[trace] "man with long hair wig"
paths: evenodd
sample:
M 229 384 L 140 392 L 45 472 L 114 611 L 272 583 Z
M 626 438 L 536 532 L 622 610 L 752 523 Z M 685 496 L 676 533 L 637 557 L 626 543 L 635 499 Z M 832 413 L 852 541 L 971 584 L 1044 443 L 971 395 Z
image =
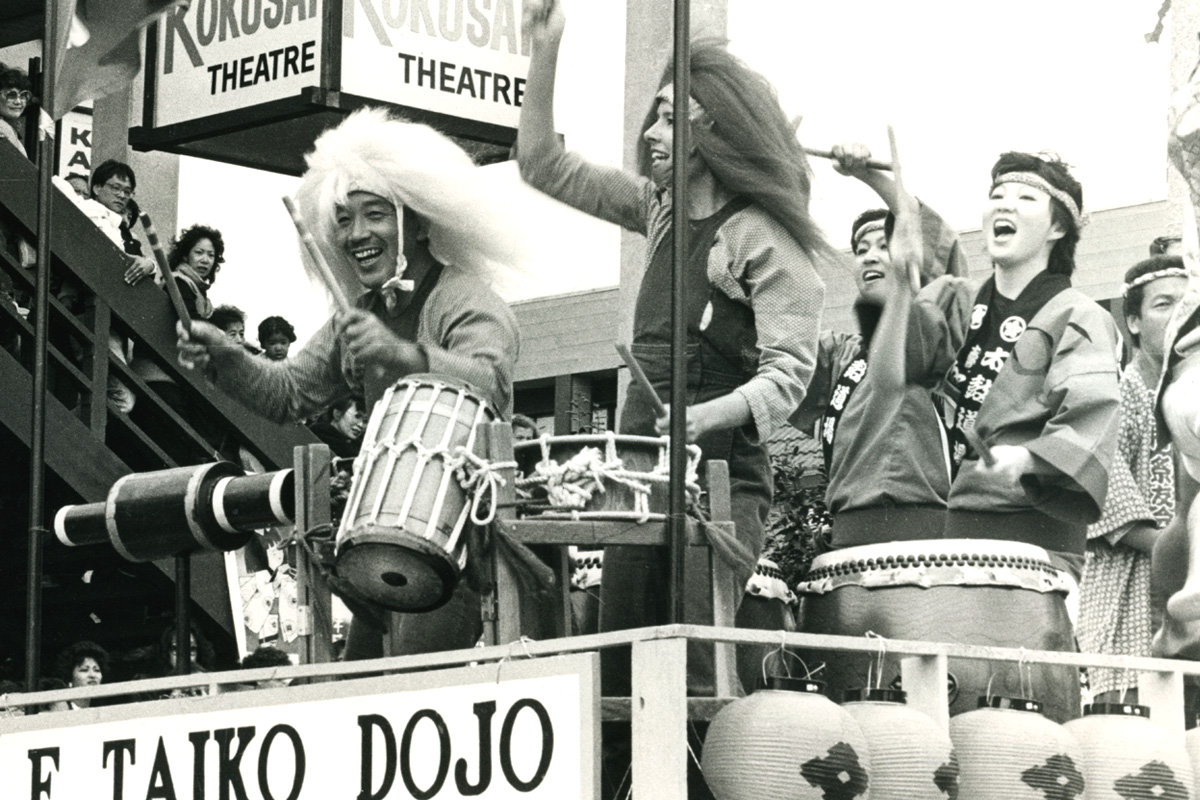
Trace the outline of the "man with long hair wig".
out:
M 394 381 L 414 373 L 434 373 L 461 380 L 485 396 L 501 414 L 508 414 L 512 395 L 512 372 L 519 348 L 515 316 L 484 280 L 511 258 L 514 232 L 494 209 L 501 203 L 478 177 L 476 166 L 461 148 L 431 128 L 394 119 L 381 110 L 368 109 L 351 114 L 341 125 L 320 135 L 306 159 L 308 169 L 296 194 L 296 204 L 351 308 L 335 313 L 293 357 L 277 362 L 253 357 L 214 326 L 195 320 L 190 334 L 180 332 L 179 357 L 184 366 L 214 365 L 218 386 L 269 418 L 279 421 L 306 419 L 347 397 L 362 396 L 370 409 Z M 478 595 L 461 583 L 450 603 L 426 614 L 393 615 L 394 636 L 403 654 L 473 646 L 481 630 Z M 356 618 L 347 648 L 348 659 L 382 655 L 382 635 Z M 306 260 L 310 274 L 321 274 Z
M 734 567 L 732 594 L 740 599 L 763 545 L 763 529 L 772 494 L 771 468 L 764 443 L 798 406 L 814 368 L 824 288 L 812 262 L 834 255 L 808 214 L 809 178 L 805 157 L 769 83 L 714 41 L 697 41 L 692 47 L 690 115 L 693 149 L 689 159 L 687 204 L 692 244 L 687 260 L 688 394 L 688 439 L 700 445 L 705 457 L 729 462 L 736 539 L 717 549 Z M 670 395 L 670 345 L 671 241 L 673 89 L 669 70 L 663 77 L 642 138 L 642 163 L 649 177 L 591 164 L 563 149 L 554 133 L 552 108 L 557 56 L 565 19 L 559 1 L 525 2 L 524 28 L 534 45 L 519 127 L 518 158 L 523 178 L 534 187 L 585 212 L 647 236 L 646 265 L 635 310 L 632 351 L 662 399 Z M 613 630 L 663 622 L 666 614 L 666 559 L 648 548 L 606 548 L 601 607 L 601 628 Z M 621 412 L 621 433 L 652 435 L 669 430 L 667 417 L 657 418 L 648 392 L 633 384 Z M 692 693 L 712 692 L 712 649 L 699 647 L 688 658 Z M 689 622 L 711 622 L 711 602 L 704 589 L 688 589 L 684 615 Z M 628 692 L 628 676 L 619 661 L 609 661 L 604 674 L 606 694 Z

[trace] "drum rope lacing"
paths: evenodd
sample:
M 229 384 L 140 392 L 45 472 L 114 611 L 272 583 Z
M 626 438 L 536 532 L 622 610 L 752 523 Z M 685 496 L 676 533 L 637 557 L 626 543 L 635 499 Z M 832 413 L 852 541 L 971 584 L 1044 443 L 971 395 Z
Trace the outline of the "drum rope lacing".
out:
M 495 518 L 499 488 L 507 483 L 499 471 L 518 468 L 517 461 L 506 461 L 490 462 L 460 445 L 455 450 L 455 455 L 447 459 L 446 466 L 454 472 L 462 489 L 471 495 L 470 521 L 479 526 L 489 525 Z M 480 516 L 479 510 L 485 499 L 488 501 L 486 516 Z
M 549 451 L 554 438 L 544 434 L 539 440 L 543 456 L 532 475 L 517 479 L 516 488 L 525 492 L 532 486 L 544 486 L 550 507 L 571 510 L 573 518 L 577 519 L 597 492 L 604 493 L 606 480 L 625 486 L 634 493 L 634 513 L 639 523 L 651 519 L 649 502 L 653 484 L 666 484 L 670 481 L 667 438 L 663 437 L 659 450 L 657 463 L 651 472 L 626 470 L 617 450 L 617 433 L 606 431 L 604 453 L 595 447 L 585 447 L 561 464 L 553 460 Z M 695 445 L 689 445 L 685 483 L 690 498 L 695 502 L 700 493 L 697 470 L 701 452 Z

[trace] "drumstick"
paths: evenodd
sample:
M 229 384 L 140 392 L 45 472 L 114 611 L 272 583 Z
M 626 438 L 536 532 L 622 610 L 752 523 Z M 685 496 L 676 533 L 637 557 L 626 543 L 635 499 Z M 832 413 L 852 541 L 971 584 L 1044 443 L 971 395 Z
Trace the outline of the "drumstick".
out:
M 660 399 L 640 365 L 632 355 L 627 346 L 621 343 L 616 343 L 615 348 L 629 369 L 633 378 L 648 394 L 655 408 L 656 416 L 663 417 L 668 416 L 668 410 Z
M 992 452 L 991 448 L 987 445 L 973 428 L 963 428 L 963 434 L 971 448 L 976 451 L 986 467 L 990 467 L 994 466 L 996 462 L 996 458 Z
M 290 215 L 299 236 L 325 283 L 339 311 L 349 311 L 350 305 L 341 289 L 340 285 L 330 268 L 302 217 L 300 215 L 294 202 L 290 197 L 285 195 L 282 200 Z
M 829 160 L 834 160 L 834 156 L 830 150 L 823 150 L 804 146 L 802 148 L 807 155 L 818 157 Z M 874 160 L 867 160 L 867 166 L 872 169 L 886 171 L 892 171 L 892 164 L 885 162 Z
M 143 212 L 140 219 L 159 268 L 163 275 L 165 285 L 173 306 L 185 331 L 190 334 L 192 326 L 192 321 L 170 268 L 166 254 L 162 246 L 156 230 L 148 214 Z

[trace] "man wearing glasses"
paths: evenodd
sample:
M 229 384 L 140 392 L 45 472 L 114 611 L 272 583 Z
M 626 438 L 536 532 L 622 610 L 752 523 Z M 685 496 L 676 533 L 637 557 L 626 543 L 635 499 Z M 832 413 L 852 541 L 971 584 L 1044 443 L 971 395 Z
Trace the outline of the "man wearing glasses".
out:
M 98 166 L 92 174 L 90 185 L 93 199 L 116 216 L 109 216 L 102 221 L 89 212 L 90 217 L 131 257 L 124 276 L 127 284 L 134 285 L 146 277 L 155 274 L 157 270 L 154 260 L 143 254 L 141 242 L 133 237 L 127 213 L 136 188 L 136 177 L 131 167 L 123 162 L 108 160 Z

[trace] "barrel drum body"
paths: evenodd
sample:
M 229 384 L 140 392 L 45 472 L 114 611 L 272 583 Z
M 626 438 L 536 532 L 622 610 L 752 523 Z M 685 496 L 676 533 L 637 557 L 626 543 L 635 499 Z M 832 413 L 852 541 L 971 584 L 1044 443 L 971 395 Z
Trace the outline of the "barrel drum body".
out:
M 817 557 L 806 580 L 797 587 L 801 600 L 801 630 L 806 632 L 959 643 L 1053 651 L 1075 651 L 1073 631 L 1065 605 L 1067 585 L 1041 548 L 1013 542 L 986 540 L 928 540 L 847 548 Z M 1077 668 L 1060 665 L 991 663 L 972 659 L 950 659 L 950 714 L 974 710 L 981 695 L 994 694 L 1034 696 L 1043 701 L 1046 717 L 1061 722 L 1080 716 L 1080 688 Z M 834 693 L 866 685 L 875 655 L 827 651 L 806 651 L 802 653 L 810 668 L 824 662 L 822 675 Z M 899 680 L 900 659 L 884 655 L 884 684 Z
M 465 533 L 471 506 L 455 472 L 463 457 L 457 448 L 474 453 L 483 447 L 478 435 L 479 425 L 496 419 L 489 402 L 463 383 L 442 376 L 416 375 L 405 378 L 388 390 L 375 408 L 367 428 L 337 540 L 337 572 L 367 598 L 381 606 L 396 611 L 426 611 L 448 602 L 468 558 Z

